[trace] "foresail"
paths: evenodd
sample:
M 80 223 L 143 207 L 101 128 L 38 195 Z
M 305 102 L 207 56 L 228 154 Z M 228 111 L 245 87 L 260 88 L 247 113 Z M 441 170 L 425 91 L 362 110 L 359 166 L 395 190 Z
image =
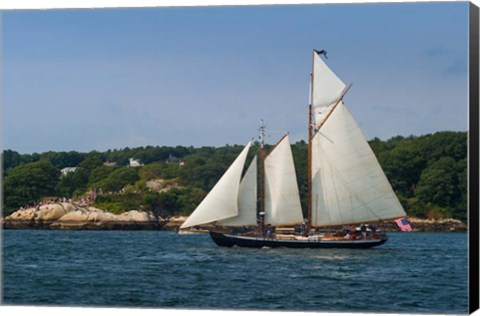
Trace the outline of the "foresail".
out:
M 217 183 L 183 224 L 180 228 L 185 228 L 209 223 L 233 217 L 238 215 L 238 198 L 240 181 L 246 158 L 252 142 L 249 142 L 240 154 L 227 170 Z
M 392 189 L 372 150 L 368 144 L 364 136 L 345 105 L 341 102 L 312 140 L 312 226 L 328 226 L 375 221 L 406 216 L 405 212 Z
M 293 159 L 288 136 L 286 136 L 265 159 L 265 223 L 275 226 L 288 225 L 301 223 L 303 219 L 301 208 L 298 188 Z
M 257 211 L 256 213 L 257 205 L 257 159 L 255 155 L 240 184 L 238 204 L 239 212 L 238 216 L 217 222 L 218 225 L 231 226 L 253 226 L 257 224 Z
M 326 64 L 322 60 L 317 53 L 314 53 L 312 84 L 313 86 L 313 98 L 312 102 L 316 124 L 320 124 L 322 120 L 328 111 L 329 108 L 341 95 L 346 86 Z

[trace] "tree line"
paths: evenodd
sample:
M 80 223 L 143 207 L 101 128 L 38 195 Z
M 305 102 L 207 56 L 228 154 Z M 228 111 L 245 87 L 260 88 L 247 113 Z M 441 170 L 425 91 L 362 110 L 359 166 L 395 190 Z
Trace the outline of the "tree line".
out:
M 239 145 L 220 147 L 183 147 L 152 146 L 84 153 L 74 151 L 21 154 L 12 150 L 2 151 L 4 179 L 4 215 L 8 215 L 23 206 L 32 204 L 47 197 L 72 198 L 84 196 L 90 192 L 103 192 L 95 197 L 94 206 L 118 213 L 133 209 L 149 211 L 158 216 L 189 215 L 222 175 L 243 148 Z M 375 138 L 369 142 L 394 190 L 409 216 L 425 218 L 452 218 L 467 220 L 467 133 L 446 131 L 420 136 L 396 136 L 385 141 Z M 306 211 L 307 181 L 307 145 L 303 140 L 292 145 L 302 207 Z M 143 163 L 138 167 L 128 167 L 130 157 Z M 259 151 L 256 143 L 248 155 L 247 162 Z M 63 176 L 60 171 L 68 167 L 77 167 Z M 267 145 L 267 152 L 272 147 Z

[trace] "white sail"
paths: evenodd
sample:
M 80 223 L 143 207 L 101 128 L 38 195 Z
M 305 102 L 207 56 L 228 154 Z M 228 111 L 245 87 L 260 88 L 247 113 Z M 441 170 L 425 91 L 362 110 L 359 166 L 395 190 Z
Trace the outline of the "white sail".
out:
M 402 217 L 406 214 L 391 187 L 372 150 L 368 144 L 363 134 L 342 101 L 327 120 L 312 141 L 312 226 L 326 226 L 359 223 Z
M 327 112 L 330 106 L 338 100 L 346 86 L 322 60 L 317 53 L 314 53 L 314 60 L 312 81 L 313 89 L 313 98 L 312 102 L 315 120 L 316 124 L 320 124 Z
M 217 222 L 218 225 L 231 226 L 253 226 L 257 224 L 257 211 L 256 213 L 257 205 L 257 160 L 255 156 L 241 181 L 239 190 L 238 203 L 239 212 L 238 216 Z
M 270 224 L 274 226 L 288 225 L 301 223 L 303 219 L 293 159 L 289 140 L 287 135 L 274 149 L 265 159 L 265 224 Z
M 233 217 L 238 215 L 238 198 L 240 181 L 246 158 L 252 142 L 249 142 L 240 154 L 212 189 L 188 218 L 182 225 L 180 228 L 185 228 L 203 224 L 211 223 L 217 221 Z

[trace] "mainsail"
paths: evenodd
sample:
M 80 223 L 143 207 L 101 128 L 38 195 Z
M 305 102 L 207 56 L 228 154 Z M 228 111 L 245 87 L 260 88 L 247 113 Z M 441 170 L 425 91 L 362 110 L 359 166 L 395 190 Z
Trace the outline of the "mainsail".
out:
M 301 223 L 303 219 L 301 208 L 298 188 L 293 159 L 288 135 L 286 135 L 277 145 L 269 155 L 265 159 L 265 224 L 269 224 L 274 226 L 291 225 Z
M 368 222 L 402 217 L 406 215 L 377 160 L 359 127 L 342 100 L 312 139 L 312 226 L 327 226 Z
M 237 216 L 239 212 L 238 205 L 238 201 L 240 181 L 245 162 L 251 143 L 250 141 L 240 154 L 212 189 L 188 218 L 182 225 L 180 228 L 185 228 L 210 223 Z
M 257 211 L 256 213 L 257 205 L 257 160 L 255 156 L 240 183 L 238 198 L 238 205 L 239 211 L 238 216 L 219 221 L 217 221 L 217 225 L 230 226 L 253 226 L 257 224 Z

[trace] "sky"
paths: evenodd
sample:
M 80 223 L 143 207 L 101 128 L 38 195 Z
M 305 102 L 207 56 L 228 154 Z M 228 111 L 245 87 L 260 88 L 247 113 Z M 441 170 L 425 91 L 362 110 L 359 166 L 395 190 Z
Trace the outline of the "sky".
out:
M 330 4 L 264 6 L 32 10 L 2 12 L 2 147 L 24 153 L 73 150 L 83 152 L 145 146 L 220 146 L 246 143 L 258 134 L 259 119 L 264 119 L 267 129 L 267 143 L 275 143 L 286 131 L 293 142 L 306 138 L 312 48 L 328 50 L 328 66 L 345 82 L 354 84 L 345 97 L 345 103 L 369 140 L 375 137 L 385 140 L 396 135 L 421 135 L 445 130 L 466 131 L 468 114 L 468 2 L 440 3 Z

